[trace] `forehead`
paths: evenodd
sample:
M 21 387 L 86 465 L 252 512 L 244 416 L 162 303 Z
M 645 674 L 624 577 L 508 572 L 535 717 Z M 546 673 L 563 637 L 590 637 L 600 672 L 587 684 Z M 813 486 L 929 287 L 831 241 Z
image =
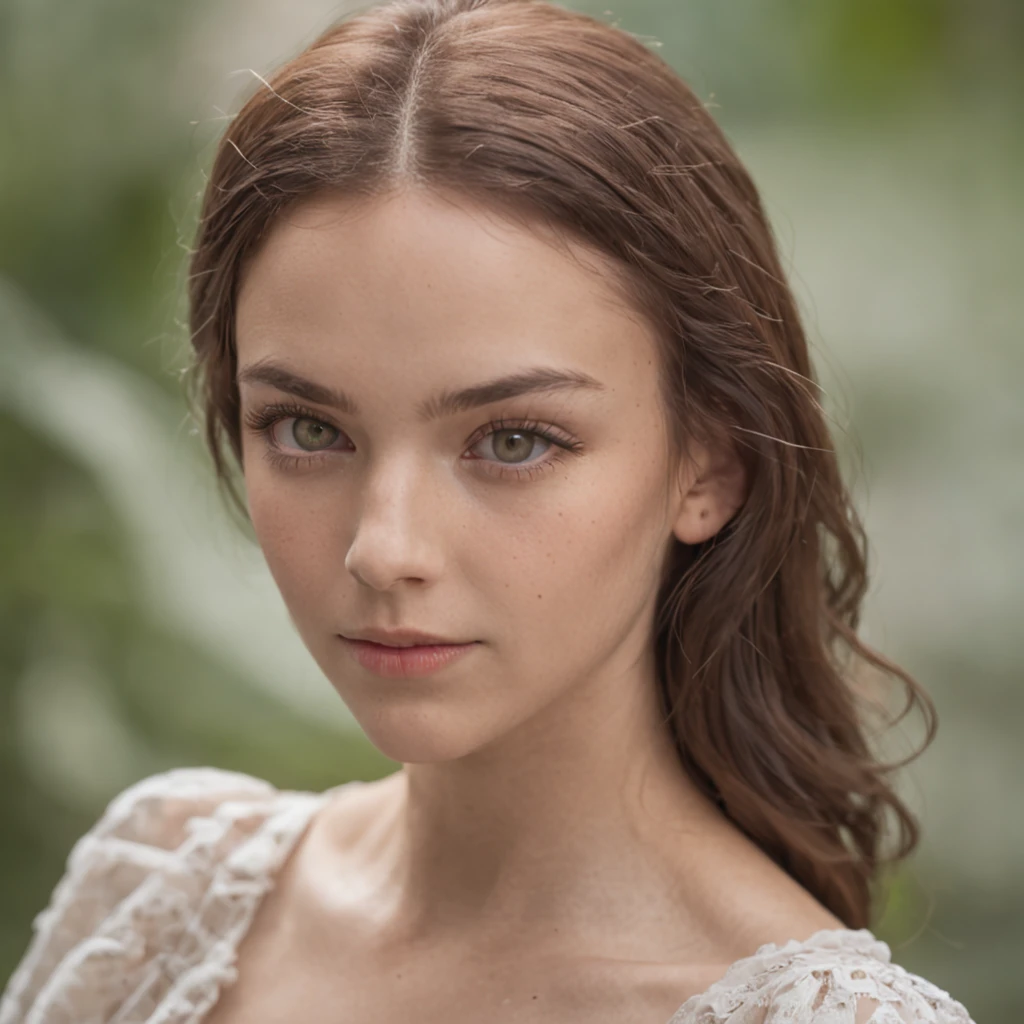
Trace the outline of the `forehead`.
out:
M 470 376 L 516 369 L 525 362 L 553 361 L 612 379 L 640 359 L 645 364 L 653 352 L 651 333 L 640 316 L 623 302 L 602 256 L 489 209 L 419 189 L 371 200 L 325 194 L 304 200 L 275 221 L 243 277 L 237 304 L 236 335 L 240 363 L 283 354 L 309 372 L 399 369 L 433 378 L 433 369 L 442 361 L 449 382 L 453 368 Z

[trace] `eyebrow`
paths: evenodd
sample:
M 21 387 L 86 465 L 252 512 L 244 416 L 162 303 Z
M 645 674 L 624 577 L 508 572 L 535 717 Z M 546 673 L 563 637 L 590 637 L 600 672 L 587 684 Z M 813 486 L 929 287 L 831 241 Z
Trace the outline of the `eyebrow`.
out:
M 417 414 L 424 421 L 434 420 L 525 394 L 542 392 L 546 393 L 585 389 L 590 390 L 605 390 L 604 385 L 592 376 L 578 370 L 543 367 L 534 367 L 457 390 L 444 389 L 419 404 Z M 359 416 L 358 405 L 343 391 L 306 379 L 272 359 L 265 359 L 238 369 L 236 383 L 263 384 L 311 402 L 332 407 L 347 415 Z

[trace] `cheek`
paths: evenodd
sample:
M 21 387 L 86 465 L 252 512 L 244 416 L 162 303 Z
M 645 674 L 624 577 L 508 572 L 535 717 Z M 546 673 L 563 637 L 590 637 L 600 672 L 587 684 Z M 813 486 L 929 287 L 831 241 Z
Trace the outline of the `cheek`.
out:
M 492 532 L 489 544 L 478 542 L 472 564 L 492 567 L 487 589 L 507 608 L 508 622 L 520 622 L 519 634 L 560 650 L 577 638 L 590 644 L 621 633 L 656 587 L 667 526 L 661 511 L 664 497 L 663 470 L 649 453 L 639 457 L 622 449 L 595 463 L 585 477 L 576 474 L 555 496 L 526 503 L 520 515 L 504 522 L 500 543 Z
M 336 508 L 329 515 L 329 503 L 317 500 L 314 494 L 258 471 L 247 477 L 246 486 L 250 516 L 255 534 L 269 569 L 289 610 L 296 616 L 305 607 L 315 606 L 325 593 L 330 579 L 337 576 L 331 567 L 339 564 L 334 557 L 334 536 L 341 521 Z

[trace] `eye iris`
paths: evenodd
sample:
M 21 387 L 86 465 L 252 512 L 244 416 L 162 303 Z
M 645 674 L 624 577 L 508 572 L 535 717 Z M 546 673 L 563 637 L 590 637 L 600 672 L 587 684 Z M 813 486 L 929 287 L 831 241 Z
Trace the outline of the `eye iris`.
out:
M 521 430 L 508 429 L 495 432 L 497 436 L 506 435 L 506 439 L 497 441 L 495 446 L 500 458 L 505 454 L 520 456 L 509 461 L 523 461 L 531 452 L 533 444 L 528 433 Z M 519 440 L 510 443 L 509 438 Z
M 305 418 L 298 418 L 295 423 L 293 430 L 296 440 L 299 444 L 304 446 L 308 445 L 313 448 L 324 447 L 332 440 L 329 435 L 333 428 L 326 424 L 318 421 Z M 325 435 L 328 439 L 324 441 Z

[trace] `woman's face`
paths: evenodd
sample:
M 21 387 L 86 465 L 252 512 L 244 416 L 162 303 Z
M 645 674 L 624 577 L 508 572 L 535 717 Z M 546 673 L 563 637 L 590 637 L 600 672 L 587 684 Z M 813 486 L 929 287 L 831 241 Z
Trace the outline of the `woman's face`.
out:
M 313 656 L 376 747 L 397 762 L 433 762 L 465 756 L 545 721 L 584 725 L 565 709 L 593 706 L 600 688 L 654 686 L 649 656 L 656 587 L 681 504 L 672 502 L 654 340 L 638 318 L 619 306 L 595 265 L 584 268 L 531 231 L 491 213 L 428 192 L 410 191 L 373 202 L 324 197 L 307 200 L 276 223 L 244 277 L 236 312 L 246 492 L 255 533 L 295 625 Z M 455 641 L 478 641 L 466 655 L 429 675 L 406 679 L 381 676 L 358 664 L 341 638 L 371 627 L 420 630 Z M 579 382 L 451 408 L 441 398 L 506 377 L 544 372 L 567 374 Z M 255 379 L 271 365 L 324 390 L 312 399 Z M 273 404 L 298 404 L 267 427 L 254 427 L 253 419 Z M 334 407 L 326 391 L 343 392 L 351 407 Z

